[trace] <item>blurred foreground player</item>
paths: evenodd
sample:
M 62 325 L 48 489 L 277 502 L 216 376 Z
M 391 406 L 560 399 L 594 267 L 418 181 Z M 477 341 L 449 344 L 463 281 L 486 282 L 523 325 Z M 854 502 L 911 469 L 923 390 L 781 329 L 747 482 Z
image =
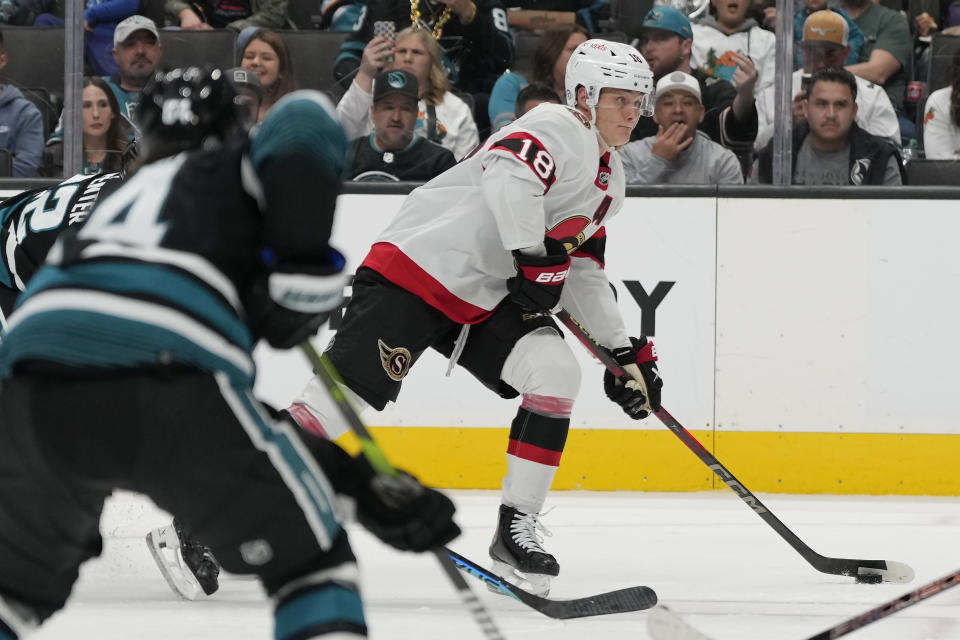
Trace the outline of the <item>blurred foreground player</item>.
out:
M 114 172 L 92 175 L 76 175 L 51 188 L 27 190 L 0 203 L 0 257 L 2 264 L 0 271 L 0 307 L 5 320 L 12 311 L 16 298 L 42 263 L 60 233 L 71 228 L 77 228 L 84 223 L 97 201 L 117 189 L 124 177 L 123 173 Z M 226 77 L 236 92 L 236 102 L 251 112 L 248 117 L 241 111 L 242 122 L 237 123 L 237 128 L 245 130 L 255 122 L 263 92 L 256 75 L 242 68 L 226 70 Z M 137 152 L 136 145 L 129 145 L 122 163 L 125 167 L 132 164 Z
M 0 532 L 0 640 L 20 639 L 65 605 L 81 564 L 101 551 L 99 520 L 104 500 L 115 487 L 144 493 L 201 537 L 230 572 L 256 574 L 275 603 L 275 639 L 366 637 L 355 559 L 340 521 L 339 493 L 355 501 L 359 520 L 385 541 L 401 549 L 422 550 L 450 541 L 457 533 L 450 500 L 412 481 L 405 502 L 386 504 L 373 487 L 371 469 L 331 443 L 301 434 L 253 398 L 253 345 L 261 337 L 277 348 L 289 348 L 314 331 L 341 298 L 343 257 L 327 245 L 346 143 L 328 100 L 313 92 L 296 93 L 277 104 L 252 140 L 244 134 L 239 105 L 220 72 L 189 69 L 160 74 L 143 98 L 144 167 L 95 209 L 82 229 L 64 233 L 23 293 L 0 345 L 0 475 L 4 480 Z
M 474 154 L 412 193 L 359 267 L 343 321 L 327 353 L 351 391 L 379 411 L 398 397 L 403 378 L 427 347 L 438 350 L 503 398 L 523 397 L 511 426 L 498 524 L 489 550 L 497 573 L 511 577 L 539 594 L 548 593 L 551 577 L 559 574 L 559 562 L 542 547 L 540 514 L 565 445 L 573 403 L 580 385 L 580 368 L 549 313 L 560 303 L 572 312 L 612 351 L 634 378 L 624 386 L 607 374 L 604 383 L 607 395 L 635 419 L 659 408 L 661 385 L 652 343 L 628 337 L 604 269 L 605 223 L 619 212 L 624 198 L 624 175 L 616 148 L 627 142 L 640 116 L 647 115 L 653 75 L 641 55 L 629 45 L 591 39 L 576 47 L 566 67 L 566 105 L 542 104 L 492 136 Z M 289 411 L 304 428 L 336 438 L 345 430 L 320 383 L 314 379 Z
M 51 188 L 28 190 L 0 203 L 0 254 L 2 261 L 0 272 L 0 310 L 6 320 L 10 315 L 17 297 L 43 262 L 48 252 L 62 231 L 82 225 L 99 198 L 117 187 L 123 177 L 121 173 L 105 173 L 93 175 L 76 175 Z

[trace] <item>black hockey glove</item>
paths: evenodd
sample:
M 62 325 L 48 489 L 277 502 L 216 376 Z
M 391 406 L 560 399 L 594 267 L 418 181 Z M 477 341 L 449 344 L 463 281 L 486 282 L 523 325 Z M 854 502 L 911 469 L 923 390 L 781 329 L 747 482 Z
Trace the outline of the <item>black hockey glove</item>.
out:
M 618 363 L 633 378 L 625 383 L 617 378 L 607 369 L 604 373 L 604 389 L 607 397 L 622 407 L 625 413 L 633 419 L 641 419 L 660 409 L 662 381 L 656 365 L 657 357 L 655 346 L 644 337 L 637 338 L 631 337 L 632 346 L 613 350 L 612 354 Z
M 357 519 L 365 527 L 384 542 L 400 550 L 421 552 L 445 545 L 460 535 L 460 529 L 453 520 L 455 506 L 445 495 L 422 485 L 410 474 L 400 471 L 397 478 L 378 475 L 363 456 L 352 457 L 336 444 L 313 434 L 301 431 L 300 436 L 328 478 L 336 493 L 347 496 L 355 502 Z M 293 422 L 293 417 L 284 411 L 278 416 Z
M 402 551 L 422 552 L 445 545 L 460 535 L 460 529 L 453 520 L 455 508 L 451 500 L 442 493 L 424 486 L 413 476 L 401 470 L 396 478 L 375 473 L 363 456 L 354 459 L 360 479 L 353 494 L 357 504 L 357 518 L 362 525 L 384 542 Z
M 288 266 L 279 268 L 268 274 L 256 277 L 243 294 L 242 302 L 247 313 L 248 325 L 256 338 L 263 338 L 273 347 L 279 349 L 290 349 L 315 333 L 342 301 L 344 288 L 350 275 L 344 271 L 345 259 L 331 247 L 325 263 L 306 266 Z
M 517 275 L 508 279 L 507 284 L 510 297 L 523 309 L 534 312 L 549 312 L 559 304 L 563 285 L 569 272 L 570 258 L 562 243 L 552 238 L 546 237 L 544 243 L 547 252 L 546 256 L 531 256 L 513 250 Z

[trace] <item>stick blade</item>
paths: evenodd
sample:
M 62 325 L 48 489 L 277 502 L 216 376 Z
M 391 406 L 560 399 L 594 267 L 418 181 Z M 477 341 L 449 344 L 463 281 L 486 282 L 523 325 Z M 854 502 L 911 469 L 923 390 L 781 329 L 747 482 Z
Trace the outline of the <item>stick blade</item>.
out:
M 657 604 L 657 596 L 654 590 L 646 586 L 636 586 L 572 600 L 552 600 L 540 603 L 536 608 L 544 614 L 555 619 L 570 619 L 639 611 L 649 609 Z M 520 600 L 525 599 L 520 595 Z
M 652 640 L 714 640 L 695 628 L 669 609 L 661 605 L 652 609 L 647 616 L 647 630 Z
M 858 582 L 884 582 L 898 584 L 910 583 L 915 578 L 915 572 L 909 565 L 900 562 L 887 560 L 883 562 L 887 568 L 875 568 L 862 566 L 858 567 L 856 577 Z

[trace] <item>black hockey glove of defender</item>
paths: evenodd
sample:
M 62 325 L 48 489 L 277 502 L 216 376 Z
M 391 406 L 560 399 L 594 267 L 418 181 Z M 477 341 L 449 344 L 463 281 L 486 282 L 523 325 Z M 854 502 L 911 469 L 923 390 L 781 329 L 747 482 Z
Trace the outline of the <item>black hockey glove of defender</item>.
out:
M 607 397 L 619 405 L 631 419 L 641 419 L 660 409 L 662 381 L 656 364 L 657 356 L 655 346 L 644 337 L 637 338 L 631 337 L 632 346 L 613 350 L 612 354 L 617 362 L 632 379 L 625 383 L 617 378 L 607 369 L 604 373 L 604 389 Z
M 365 458 L 359 456 L 354 459 L 359 478 L 352 496 L 356 501 L 358 522 L 384 542 L 402 551 L 422 552 L 445 545 L 460 535 L 461 531 L 453 519 L 455 508 L 451 500 L 442 493 L 424 486 L 413 476 L 401 470 L 395 478 L 376 473 Z
M 300 432 L 300 436 L 320 465 L 336 493 L 352 498 L 355 505 L 357 520 L 366 528 L 384 542 L 400 550 L 421 552 L 445 545 L 460 535 L 460 529 L 453 520 L 455 508 L 451 500 L 441 493 L 422 485 L 410 474 L 400 471 L 398 477 L 393 478 L 377 474 L 363 456 L 352 457 L 336 444 L 307 432 Z M 285 412 L 280 412 L 280 416 L 289 421 L 294 419 Z
M 343 291 L 350 275 L 344 271 L 345 260 L 339 252 L 330 248 L 324 262 L 307 265 L 282 265 L 266 275 L 257 276 L 244 293 L 242 302 L 247 313 L 248 325 L 256 337 L 266 339 L 271 346 L 278 349 L 290 349 L 315 333 L 343 300 Z
M 570 267 L 570 258 L 562 243 L 552 238 L 546 237 L 544 243 L 547 254 L 543 256 L 535 256 L 524 254 L 518 251 L 513 251 L 517 275 L 508 279 L 507 284 L 510 297 L 523 309 L 533 312 L 549 312 L 559 304 L 563 285 L 568 275 Z

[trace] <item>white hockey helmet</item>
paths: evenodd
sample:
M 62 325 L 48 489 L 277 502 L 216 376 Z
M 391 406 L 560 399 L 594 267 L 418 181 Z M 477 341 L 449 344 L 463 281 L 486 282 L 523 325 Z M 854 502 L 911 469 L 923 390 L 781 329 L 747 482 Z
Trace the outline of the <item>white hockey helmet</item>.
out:
M 645 59 L 634 47 L 626 44 L 599 39 L 591 39 L 580 44 L 571 55 L 567 64 L 565 78 L 566 103 L 575 108 L 577 101 L 577 86 L 585 86 L 588 104 L 593 120 L 595 120 L 595 107 L 599 98 L 600 91 L 604 88 L 612 88 L 643 92 L 644 96 L 640 115 L 651 116 L 653 112 L 652 94 L 654 86 L 652 73 Z

